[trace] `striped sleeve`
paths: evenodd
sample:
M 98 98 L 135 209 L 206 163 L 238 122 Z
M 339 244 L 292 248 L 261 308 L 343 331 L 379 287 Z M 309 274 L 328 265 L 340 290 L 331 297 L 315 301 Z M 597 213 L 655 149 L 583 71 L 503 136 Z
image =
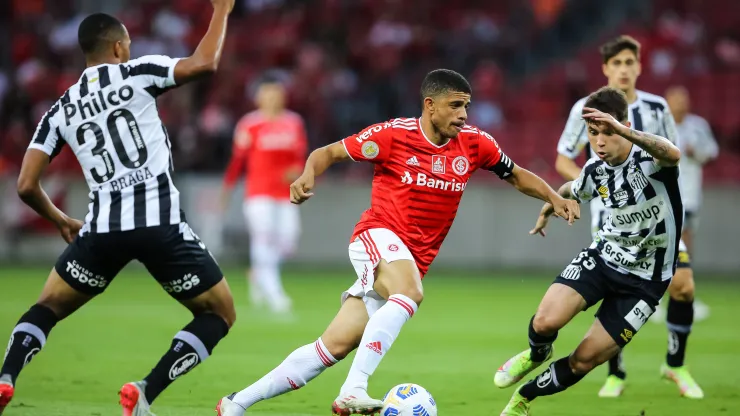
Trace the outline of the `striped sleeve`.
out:
M 38 124 L 30 144 L 27 148 L 40 150 L 53 158 L 60 152 L 65 144 L 64 140 L 61 135 L 54 117 L 58 114 L 61 107 L 61 101 L 57 101 L 51 109 L 46 112 Z
M 515 164 L 501 149 L 499 145 L 491 135 L 481 130 L 479 136 L 479 158 L 480 168 L 487 170 L 495 174 L 501 179 L 506 179 L 511 175 Z
M 144 88 L 153 87 L 150 92 L 156 95 L 176 86 L 174 75 L 174 69 L 180 59 L 161 55 L 150 55 L 132 60 L 119 66 L 124 80 L 134 77 L 137 83 L 144 84 Z
M 578 178 L 571 182 L 571 193 L 576 201 L 580 203 L 590 202 L 597 194 L 595 184 L 593 180 L 592 174 L 597 167 L 603 163 L 596 159 L 591 159 L 584 166 Z
M 571 159 L 576 159 L 579 155 L 588 144 L 588 138 L 586 132 L 586 125 L 582 113 L 585 102 L 585 98 L 576 102 L 572 108 L 566 125 L 557 145 L 557 152 Z

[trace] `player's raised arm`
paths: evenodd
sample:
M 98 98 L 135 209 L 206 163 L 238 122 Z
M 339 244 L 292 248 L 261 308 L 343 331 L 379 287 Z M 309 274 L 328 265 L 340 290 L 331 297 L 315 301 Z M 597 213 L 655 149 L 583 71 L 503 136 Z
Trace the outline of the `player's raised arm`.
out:
M 611 115 L 592 108 L 584 108 L 584 113 L 583 117 L 591 121 L 605 123 L 612 127 L 616 133 L 625 138 L 645 151 L 653 157 L 660 166 L 676 166 L 680 160 L 681 154 L 680 150 L 668 139 L 660 136 L 635 130 L 628 127 L 618 121 Z
M 315 182 L 315 177 L 324 173 L 333 164 L 351 159 L 342 142 L 336 142 L 315 150 L 310 154 L 306 162 L 304 170 L 300 177 L 290 186 L 291 202 L 295 204 L 300 204 L 313 196 L 312 190 Z
M 234 5 L 234 0 L 211 0 L 213 7 L 213 14 L 207 31 L 193 54 L 189 57 L 180 60 L 175 67 L 174 72 L 175 81 L 179 85 L 186 83 L 200 76 L 213 73 L 217 70 L 221 57 L 226 35 L 228 16 L 232 10 Z

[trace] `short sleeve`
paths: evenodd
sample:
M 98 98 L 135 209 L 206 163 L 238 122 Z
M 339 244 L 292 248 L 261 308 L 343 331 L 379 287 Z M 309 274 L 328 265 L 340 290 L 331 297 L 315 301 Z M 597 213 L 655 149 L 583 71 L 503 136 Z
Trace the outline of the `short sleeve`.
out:
M 603 163 L 597 159 L 593 159 L 588 161 L 581 171 L 580 175 L 575 180 L 571 182 L 571 193 L 578 202 L 583 203 L 588 202 L 594 198 L 597 194 L 592 174 L 596 168 Z
M 675 120 L 667 104 L 664 107 L 662 120 L 664 137 L 671 141 L 674 145 L 678 145 L 678 132 Z
M 60 152 L 65 144 L 64 140 L 61 136 L 55 121 L 55 117 L 59 112 L 62 103 L 57 102 L 42 118 L 38 124 L 28 148 L 40 150 L 53 158 Z
M 380 163 L 387 160 L 391 151 L 393 136 L 393 130 L 391 122 L 385 122 L 372 125 L 361 131 L 360 133 L 346 137 L 342 142 L 348 154 L 353 161 L 368 161 L 374 163 Z
M 479 168 L 492 172 L 502 179 L 509 177 L 512 173 L 514 166 L 515 166 L 512 160 L 504 154 L 496 140 L 488 133 L 480 130 L 479 141 Z
M 583 150 L 588 144 L 588 138 L 586 132 L 586 124 L 582 115 L 584 100 L 579 100 L 572 108 L 567 123 L 558 143 L 557 152 L 571 159 L 575 159 Z
M 121 66 L 122 73 L 124 80 L 130 77 L 135 77 L 136 81 L 145 84 L 144 87 L 152 86 L 162 90 L 170 89 L 176 86 L 174 75 L 175 67 L 180 59 L 161 55 L 149 55 L 129 61 Z

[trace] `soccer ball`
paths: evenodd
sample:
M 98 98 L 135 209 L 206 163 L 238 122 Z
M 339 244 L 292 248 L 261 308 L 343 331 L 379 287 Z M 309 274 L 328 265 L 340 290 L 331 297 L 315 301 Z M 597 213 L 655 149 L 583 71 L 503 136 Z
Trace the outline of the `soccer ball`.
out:
M 398 385 L 389 390 L 383 398 L 384 405 L 380 414 L 382 416 L 437 416 L 437 407 L 435 401 L 429 392 L 421 386 L 414 384 L 409 383 Z

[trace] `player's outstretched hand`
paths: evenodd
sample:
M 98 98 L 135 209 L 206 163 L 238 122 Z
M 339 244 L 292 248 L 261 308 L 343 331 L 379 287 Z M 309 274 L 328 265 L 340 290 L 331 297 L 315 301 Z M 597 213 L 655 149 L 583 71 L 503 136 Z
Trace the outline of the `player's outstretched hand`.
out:
M 233 9 L 235 2 L 235 0 L 211 0 L 211 2 L 214 8 L 216 8 L 220 6 L 225 7 L 226 7 L 230 13 Z
M 580 219 L 580 206 L 577 201 L 562 198 L 558 198 L 558 199 L 552 202 L 554 213 L 558 216 L 566 220 L 571 226 L 575 221 L 576 219 Z
M 296 180 L 290 185 L 291 202 L 295 204 L 300 204 L 304 202 L 314 195 L 311 191 L 314 186 L 314 179 L 313 175 L 303 174 Z
M 547 213 L 548 209 L 548 205 L 550 206 L 549 211 L 552 212 L 552 206 L 548 203 L 543 209 L 538 218 L 535 227 L 529 233 L 530 235 L 534 235 L 538 234 L 545 238 L 546 234 L 545 229 L 548 223 L 550 215 Z
M 62 237 L 68 244 L 72 242 L 78 234 L 80 230 L 84 224 L 82 221 L 71 218 L 65 216 L 62 220 L 57 226 L 59 230 Z
M 624 125 L 617 120 L 611 115 L 598 110 L 593 108 L 584 107 L 582 115 L 584 119 L 588 122 L 588 121 L 604 123 L 612 127 L 616 132 L 621 134 L 625 130 L 629 130 L 629 128 Z

